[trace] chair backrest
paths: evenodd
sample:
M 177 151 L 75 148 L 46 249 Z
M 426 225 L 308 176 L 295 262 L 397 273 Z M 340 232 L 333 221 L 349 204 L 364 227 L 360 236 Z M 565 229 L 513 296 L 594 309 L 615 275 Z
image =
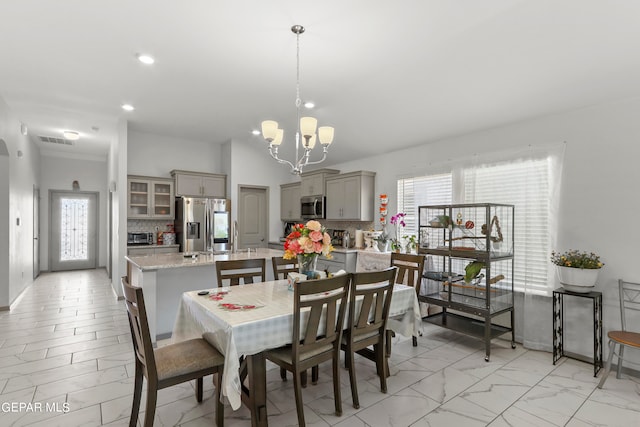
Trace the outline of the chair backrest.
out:
M 306 354 L 320 354 L 332 349 L 338 351 L 344 325 L 344 317 L 348 303 L 347 299 L 351 280 L 351 274 L 346 274 L 324 279 L 305 281 L 301 282 L 294 287 L 294 298 L 292 348 L 292 360 L 297 361 Z
M 398 267 L 398 272 L 396 278 L 396 283 L 408 285 L 407 286 L 415 287 L 417 295 L 419 293 L 422 281 L 425 259 L 424 255 L 396 253 L 395 252 L 391 254 L 391 267 Z
M 298 272 L 298 264 L 297 259 L 285 259 L 282 257 L 273 257 L 272 260 L 273 274 L 275 280 L 286 279 L 289 272 Z
M 359 337 L 369 337 L 385 333 L 393 289 L 397 272 L 397 267 L 391 267 L 381 271 L 353 273 L 349 297 L 349 314 L 348 318 L 349 340 L 358 341 Z
M 622 330 L 627 331 L 626 319 L 630 311 L 640 312 L 640 283 L 627 282 L 622 279 L 619 279 L 619 293 L 620 297 L 621 319 Z
M 138 361 L 143 367 L 143 371 L 146 377 L 157 375 L 153 346 L 148 324 L 147 317 L 142 288 L 132 286 L 129 284 L 126 276 L 120 278 L 127 310 L 133 345 L 135 355 Z
M 266 262 L 264 258 L 259 259 L 231 260 L 216 261 L 216 267 L 218 287 L 224 287 L 224 281 L 229 281 L 229 286 L 239 285 L 241 280 L 245 284 L 250 283 L 254 283 L 254 278 L 258 278 L 257 282 L 265 282 L 265 268 Z

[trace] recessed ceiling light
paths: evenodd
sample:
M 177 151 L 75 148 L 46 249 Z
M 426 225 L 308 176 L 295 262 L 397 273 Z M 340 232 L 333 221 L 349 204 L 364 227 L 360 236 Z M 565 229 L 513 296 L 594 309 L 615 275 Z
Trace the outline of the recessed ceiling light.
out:
M 252 129 L 252 134 L 255 135 L 259 135 L 262 133 L 259 130 L 255 129 L 253 131 Z
M 145 54 L 138 54 L 136 55 L 139 61 L 144 64 L 149 65 L 153 64 L 155 61 L 155 59 L 149 55 Z
M 123 110 L 128 111 L 133 111 L 135 109 L 132 105 L 128 104 L 123 104 L 122 107 Z
M 74 131 L 69 131 L 67 130 L 63 132 L 63 134 L 64 138 L 71 141 L 74 141 L 79 139 L 79 133 Z
M 311 109 L 315 107 L 315 104 L 313 102 L 309 101 L 308 101 L 304 103 L 304 107 L 308 109 Z

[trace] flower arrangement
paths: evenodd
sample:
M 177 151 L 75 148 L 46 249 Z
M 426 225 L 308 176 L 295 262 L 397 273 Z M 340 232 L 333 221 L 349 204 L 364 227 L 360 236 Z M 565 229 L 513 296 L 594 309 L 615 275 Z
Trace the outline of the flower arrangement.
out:
M 551 262 L 556 265 L 566 267 L 586 269 L 599 269 L 605 265 L 600 261 L 600 257 L 593 252 L 589 253 L 576 250 L 570 250 L 563 253 L 552 251 L 551 256 Z
M 297 224 L 293 226 L 293 230 L 286 238 L 284 245 L 285 252 L 282 258 L 289 259 L 295 259 L 299 256 L 310 257 L 321 254 L 330 259 L 331 259 L 330 253 L 334 249 L 331 243 L 331 239 L 325 228 L 317 221 L 311 220 L 304 224 Z
M 395 226 L 395 230 L 396 238 L 391 240 L 392 250 L 396 251 L 401 249 L 400 236 L 400 227 L 404 228 L 406 225 L 404 218 L 407 214 L 400 212 L 390 218 L 390 223 Z

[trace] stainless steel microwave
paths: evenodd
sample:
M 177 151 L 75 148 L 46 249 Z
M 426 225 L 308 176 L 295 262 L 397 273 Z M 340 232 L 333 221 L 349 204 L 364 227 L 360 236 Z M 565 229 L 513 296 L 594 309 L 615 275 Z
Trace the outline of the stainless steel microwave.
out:
M 301 206 L 301 217 L 306 220 L 309 219 L 325 219 L 325 196 L 306 196 L 300 198 Z

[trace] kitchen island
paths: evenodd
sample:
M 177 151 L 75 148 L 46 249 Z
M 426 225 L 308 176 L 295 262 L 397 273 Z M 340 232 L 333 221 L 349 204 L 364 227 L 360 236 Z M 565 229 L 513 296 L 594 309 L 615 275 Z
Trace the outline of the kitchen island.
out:
M 141 256 L 126 256 L 127 264 L 127 275 L 129 283 L 143 288 L 150 333 L 152 340 L 168 338 L 172 332 L 178 307 L 182 294 L 187 291 L 217 288 L 215 262 L 221 260 L 266 259 L 266 280 L 274 280 L 271 264 L 272 257 L 280 257 L 285 253 L 281 250 L 260 248 L 224 254 L 199 253 L 194 257 L 182 253 L 160 254 Z

